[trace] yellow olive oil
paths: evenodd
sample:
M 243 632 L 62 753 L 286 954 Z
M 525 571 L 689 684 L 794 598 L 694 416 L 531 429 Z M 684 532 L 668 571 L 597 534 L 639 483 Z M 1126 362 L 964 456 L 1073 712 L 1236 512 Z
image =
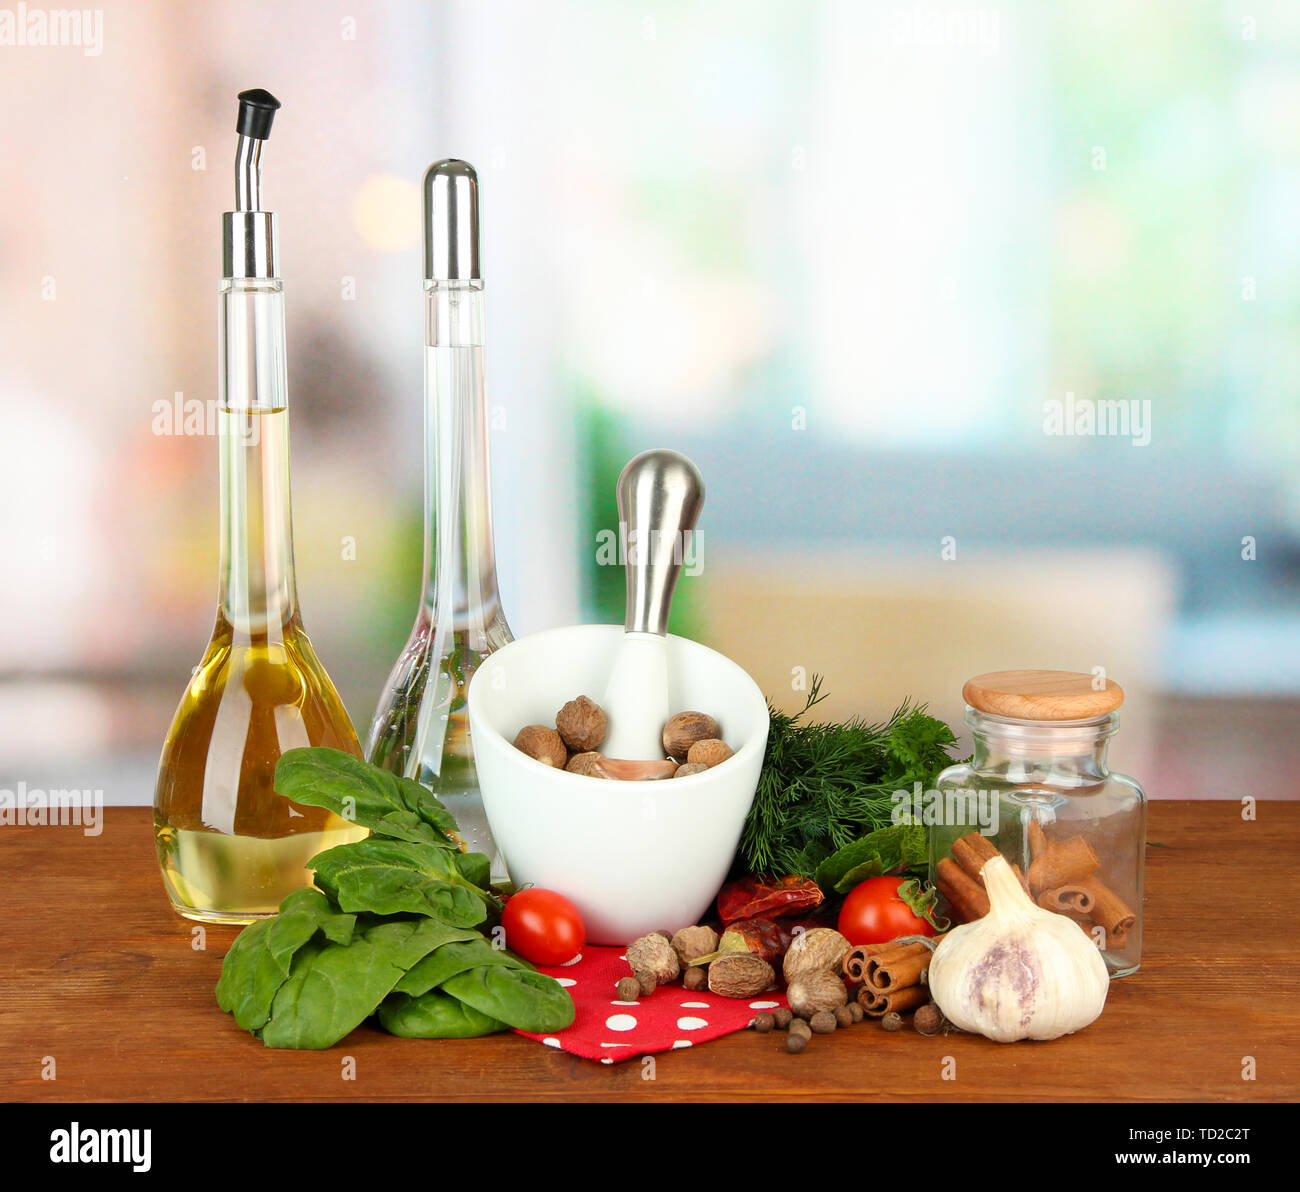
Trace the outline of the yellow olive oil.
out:
M 287 408 L 222 410 L 219 419 L 222 503 L 222 551 L 220 603 L 213 635 L 182 699 L 163 747 L 155 796 L 155 837 L 164 883 L 176 911 L 201 921 L 242 923 L 274 914 L 285 895 L 312 882 L 307 862 L 319 851 L 363 837 L 366 831 L 323 809 L 292 803 L 274 790 L 275 764 L 287 749 L 325 745 L 360 756 L 358 737 L 302 626 L 294 582 L 289 492 Z

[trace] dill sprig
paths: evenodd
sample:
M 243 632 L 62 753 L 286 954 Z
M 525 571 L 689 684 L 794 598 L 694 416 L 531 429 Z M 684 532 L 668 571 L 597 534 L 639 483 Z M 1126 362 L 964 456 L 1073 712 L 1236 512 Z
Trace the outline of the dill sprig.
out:
M 738 852 L 738 862 L 747 872 L 811 877 L 819 863 L 836 850 L 891 821 L 893 791 L 910 790 L 916 781 L 929 790 L 937 773 L 952 762 L 948 750 L 957 740 L 947 724 L 927 714 L 925 705 L 905 701 L 884 724 L 871 724 L 859 717 L 836 723 L 808 723 L 804 718 L 823 698 L 820 676 L 813 676 L 804 708 L 790 716 L 769 705 L 770 731 L 756 796 L 745 825 Z

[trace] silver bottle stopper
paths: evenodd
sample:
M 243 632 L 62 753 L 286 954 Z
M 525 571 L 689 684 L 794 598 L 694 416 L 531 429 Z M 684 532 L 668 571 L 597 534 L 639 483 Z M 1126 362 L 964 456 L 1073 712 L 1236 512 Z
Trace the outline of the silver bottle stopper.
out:
M 445 159 L 433 163 L 425 172 L 423 184 L 424 236 L 424 280 L 429 281 L 481 281 L 479 241 L 478 183 L 476 171 L 469 163 L 458 159 Z
M 235 165 L 236 211 L 223 213 L 223 278 L 273 278 L 277 276 L 278 254 L 276 214 L 261 209 L 261 150 L 263 142 L 268 139 L 275 113 L 281 105 L 273 95 L 261 88 L 239 93 L 240 106 L 236 129 L 239 135 Z
M 688 458 L 674 450 L 656 449 L 640 453 L 624 467 L 617 484 L 617 506 L 627 545 L 625 632 L 666 635 L 672 597 L 684 560 L 688 540 L 698 520 L 704 502 L 704 485 L 700 472 Z

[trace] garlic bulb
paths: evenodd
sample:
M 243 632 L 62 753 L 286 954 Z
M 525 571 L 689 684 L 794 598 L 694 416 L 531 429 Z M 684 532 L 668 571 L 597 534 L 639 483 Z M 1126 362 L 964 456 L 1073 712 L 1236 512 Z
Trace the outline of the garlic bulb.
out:
M 982 874 L 991 909 L 982 919 L 956 927 L 937 945 L 927 974 L 932 998 L 946 1017 L 958 1027 L 1003 1043 L 1024 1039 L 1053 1039 L 1088 1026 L 1102 1011 L 1110 979 L 1100 951 L 1073 920 L 1038 907 L 1025 894 L 1006 859 L 996 855 L 983 866 Z

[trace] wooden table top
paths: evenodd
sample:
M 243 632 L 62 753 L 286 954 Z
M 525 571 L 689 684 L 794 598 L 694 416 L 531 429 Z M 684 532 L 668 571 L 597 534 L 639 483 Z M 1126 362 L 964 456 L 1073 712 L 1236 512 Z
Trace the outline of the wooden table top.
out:
M 102 836 L 86 837 L 78 827 L 0 827 L 4 913 L 0 917 L 0 1097 L 22 1101 L 534 1099 L 669 1100 L 883 1099 L 888 1100 L 1294 1100 L 1300 1097 L 1300 942 L 1300 803 L 1260 802 L 1255 821 L 1243 821 L 1239 803 L 1154 803 L 1150 809 L 1144 968 L 1112 985 L 1103 1017 L 1081 1033 L 1050 1043 L 1001 1045 L 963 1034 L 924 1038 L 909 1029 L 891 1035 L 870 1023 L 814 1041 L 802 1056 L 786 1054 L 783 1036 L 744 1032 L 657 1058 L 652 1080 L 638 1061 L 604 1067 L 508 1034 L 473 1040 L 401 1040 L 365 1026 L 328 1052 L 269 1051 L 216 1008 L 212 989 L 235 929 L 207 928 L 207 949 L 192 948 L 192 923 L 171 912 L 157 870 L 148 808 L 106 808 Z M 355 1060 L 355 1080 L 343 1080 L 345 1056 Z M 1252 1056 L 1255 1080 L 1242 1079 Z

